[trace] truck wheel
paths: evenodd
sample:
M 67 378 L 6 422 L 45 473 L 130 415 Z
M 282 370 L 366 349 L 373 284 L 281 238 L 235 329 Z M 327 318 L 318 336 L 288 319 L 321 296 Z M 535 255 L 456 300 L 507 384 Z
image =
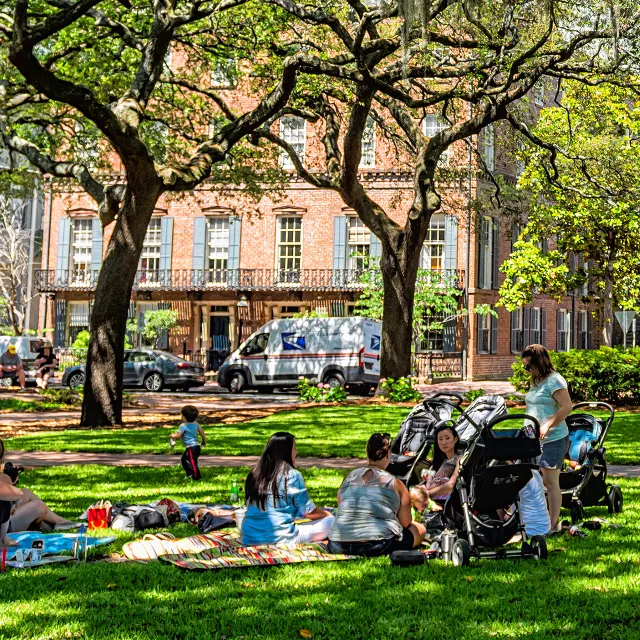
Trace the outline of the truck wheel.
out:
M 331 389 L 338 387 L 344 387 L 345 382 L 344 378 L 341 374 L 336 372 L 332 372 L 325 377 L 324 383 L 329 385 Z
M 246 381 L 244 375 L 240 372 L 234 372 L 229 382 L 228 388 L 229 392 L 234 394 L 241 393 L 244 389 Z

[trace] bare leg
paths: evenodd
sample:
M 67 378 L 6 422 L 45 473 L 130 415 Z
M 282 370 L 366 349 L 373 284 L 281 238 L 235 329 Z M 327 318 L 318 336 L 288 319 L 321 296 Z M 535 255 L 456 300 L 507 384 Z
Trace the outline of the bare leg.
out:
M 52 526 L 69 522 L 68 520 L 57 514 L 48 508 L 46 504 L 31 491 L 27 489 L 22 489 L 23 493 L 23 497 L 19 502 L 15 513 L 12 517 L 12 529 L 16 529 L 16 517 L 21 509 L 27 509 L 29 506 L 29 511 L 24 511 L 24 520 L 34 514 L 38 514 L 38 517 L 33 517 L 31 521 L 26 524 L 27 527 L 34 523 L 39 525 L 45 522 Z M 24 524 L 21 519 L 21 524 Z
M 562 496 L 559 481 L 560 473 L 560 469 L 553 469 L 541 468 L 544 484 L 547 491 L 550 518 L 551 522 L 551 531 L 554 531 L 558 525 L 562 500 Z
M 410 529 L 413 535 L 414 539 L 414 543 L 413 548 L 417 548 L 421 544 L 424 539 L 426 535 L 426 528 L 423 524 L 412 521 L 408 528 Z

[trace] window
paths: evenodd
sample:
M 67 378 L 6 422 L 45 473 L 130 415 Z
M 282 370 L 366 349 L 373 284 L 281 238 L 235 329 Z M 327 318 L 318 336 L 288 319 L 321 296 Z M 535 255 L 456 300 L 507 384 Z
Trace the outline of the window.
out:
M 207 236 L 208 256 L 206 263 L 208 271 L 207 276 L 207 283 L 221 284 L 226 282 L 228 264 L 230 235 L 229 230 L 229 217 L 213 217 L 208 220 L 208 232 Z
M 445 242 L 445 217 L 442 213 L 432 216 L 421 254 L 421 261 L 420 268 L 429 270 L 440 270 L 444 269 Z
M 520 353 L 524 348 L 524 313 L 522 308 L 521 308 L 511 312 L 511 353 Z
M 588 349 L 588 320 L 587 311 L 579 311 L 578 316 L 578 349 Z
M 495 133 L 493 124 L 489 124 L 484 130 L 484 149 L 483 158 L 485 162 L 486 168 L 489 171 L 495 171 Z
M 494 246 L 494 240 L 496 235 L 493 218 L 486 216 L 481 218 L 479 238 L 479 259 L 478 264 L 479 268 L 478 283 L 478 287 L 482 289 L 491 289 L 493 285 L 498 283 L 493 283 L 494 269 L 494 264 L 496 260 L 497 247 Z
M 89 315 L 90 313 L 89 302 L 69 302 L 69 310 L 68 314 L 69 328 L 69 342 L 70 344 L 74 342 L 80 332 L 89 329 Z
M 531 344 L 542 344 L 541 331 L 541 308 L 532 308 L 531 311 L 530 324 L 529 337 L 528 342 Z
M 154 282 L 158 280 L 158 274 L 160 267 L 161 239 L 161 218 L 152 218 L 146 233 L 139 264 L 139 270 L 142 271 L 141 277 L 144 282 Z
M 364 270 L 366 259 L 370 252 L 370 243 L 371 235 L 369 230 L 357 216 L 347 216 L 348 232 L 348 257 L 350 270 Z
M 248 356 L 262 354 L 267 347 L 269 339 L 269 333 L 262 333 L 256 335 L 247 342 L 241 350 L 240 352 L 242 356 Z
M 303 118 L 295 116 L 286 116 L 280 119 L 280 136 L 283 140 L 291 145 L 298 156 L 301 162 L 304 162 L 306 134 L 306 123 Z M 280 157 L 280 165 L 290 169 L 294 167 L 290 157 L 287 153 L 283 152 Z
M 424 119 L 422 124 L 423 128 L 423 132 L 426 137 L 431 138 L 441 131 L 449 127 L 446 121 L 434 114 L 428 114 Z M 449 149 L 443 151 L 438 161 L 438 166 L 443 167 L 447 166 L 449 161 Z
M 419 342 L 417 352 L 444 352 L 444 328 L 442 327 L 437 329 L 431 328 L 435 324 L 443 324 L 447 314 L 444 312 L 436 316 L 428 316 L 424 318 L 426 327 L 429 327 Z
M 91 266 L 92 258 L 91 254 L 92 250 L 93 220 L 92 218 L 74 220 L 72 224 L 72 283 L 77 284 L 90 283 L 92 279 Z
M 211 80 L 210 85 L 212 88 L 225 89 L 232 89 L 236 87 L 237 67 L 237 61 L 232 58 L 230 59 L 220 59 L 215 62 L 211 74 Z
M 556 351 L 569 351 L 571 347 L 571 313 L 565 310 L 558 310 L 557 315 L 556 339 L 557 343 L 556 346 Z
M 535 106 L 544 106 L 545 94 L 545 89 L 543 81 L 539 80 L 533 87 L 534 101 Z
M 375 166 L 375 121 L 369 117 L 366 122 L 365 128 L 363 133 L 362 140 L 361 156 L 360 167 L 365 168 L 371 168 Z
M 478 341 L 477 350 L 479 354 L 489 354 L 491 351 L 491 320 L 492 316 L 489 314 L 484 315 L 477 315 L 478 329 Z
M 277 256 L 278 282 L 299 282 L 300 278 L 302 238 L 302 219 L 299 217 L 282 217 L 278 219 L 278 239 Z

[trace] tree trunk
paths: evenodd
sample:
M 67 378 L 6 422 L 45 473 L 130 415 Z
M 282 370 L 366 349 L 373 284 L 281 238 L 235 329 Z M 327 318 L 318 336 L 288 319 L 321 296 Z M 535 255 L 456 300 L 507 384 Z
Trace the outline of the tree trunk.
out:
M 383 243 L 380 265 L 382 273 L 384 290 L 382 340 L 381 378 L 396 378 L 411 375 L 412 369 L 412 344 L 413 310 L 418 260 L 409 260 L 413 265 L 402 269 L 400 259 L 402 254 L 399 250 L 394 256 Z
M 135 185 L 129 184 L 97 283 L 95 299 L 90 322 L 91 335 L 88 352 L 81 421 L 82 426 L 95 427 L 122 424 L 123 357 L 126 326 L 132 288 L 148 224 L 161 191 L 155 175 L 149 176 L 146 185 L 140 171 Z
M 613 302 L 613 267 L 614 255 L 613 238 L 610 238 L 611 247 L 607 262 L 605 266 L 604 279 L 603 323 L 602 330 L 603 345 L 613 347 L 613 325 L 614 321 Z

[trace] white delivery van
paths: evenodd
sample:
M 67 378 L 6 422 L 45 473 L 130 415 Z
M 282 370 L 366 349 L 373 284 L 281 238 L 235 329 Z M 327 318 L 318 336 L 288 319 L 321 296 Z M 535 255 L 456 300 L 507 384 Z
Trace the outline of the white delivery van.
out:
M 367 393 L 378 383 L 380 374 L 381 322 L 358 317 L 275 319 L 266 324 L 253 334 L 229 356 L 218 371 L 218 383 L 234 394 L 250 388 L 269 393 L 275 388 L 296 386 L 301 376 L 334 386 L 340 385 L 353 392 Z

